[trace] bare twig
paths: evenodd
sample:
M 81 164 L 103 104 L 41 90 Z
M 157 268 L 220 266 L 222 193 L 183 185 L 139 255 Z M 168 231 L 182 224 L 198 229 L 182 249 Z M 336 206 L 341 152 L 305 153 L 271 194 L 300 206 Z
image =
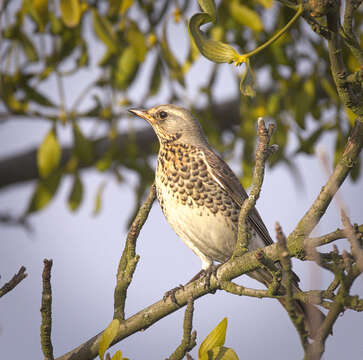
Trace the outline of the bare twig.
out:
M 252 189 L 248 197 L 244 202 L 239 213 L 238 226 L 238 235 L 236 245 L 233 256 L 239 256 L 248 251 L 249 240 L 248 221 L 248 214 L 255 205 L 259 197 L 264 177 L 265 163 L 269 155 L 276 150 L 276 145 L 269 147 L 269 143 L 274 127 L 271 123 L 268 129 L 267 129 L 263 119 L 259 117 L 258 122 L 258 145 L 256 151 L 256 160 L 252 182 Z
M 44 267 L 42 277 L 43 286 L 42 297 L 41 310 L 40 308 L 42 320 L 40 329 L 41 341 L 41 345 L 45 360 L 53 360 L 53 348 L 51 340 L 52 313 L 51 307 L 52 305 L 52 292 L 50 280 L 51 276 L 51 270 L 53 262 L 54 261 L 50 260 L 44 259 Z
M 196 331 L 192 331 L 192 324 L 194 308 L 193 302 L 193 298 L 191 295 L 188 300 L 186 309 L 185 311 L 183 327 L 183 338 L 181 343 L 169 358 L 169 360 L 179 360 L 183 359 L 186 354 L 196 345 Z
M 26 269 L 24 266 L 21 266 L 21 267 L 18 272 L 18 273 L 15 274 L 10 281 L 4 284 L 0 289 L 0 298 L 13 289 L 24 279 L 27 277 L 27 274 L 25 273 Z
M 349 240 L 351 247 L 351 252 L 355 260 L 360 271 L 363 273 L 363 250 L 360 245 L 359 242 L 358 238 L 357 233 L 351 224 L 351 223 L 348 217 L 343 209 L 341 209 L 341 216 L 342 222 L 345 228 L 344 230 L 347 238 Z
M 292 270 L 291 260 L 290 255 L 287 248 L 287 240 L 285 236 L 279 223 L 277 221 L 275 225 L 277 244 L 280 251 L 280 262 L 283 270 L 282 277 L 282 283 L 286 291 L 286 295 L 284 301 L 286 303 L 285 307 L 288 313 L 290 318 L 294 325 L 299 335 L 301 343 L 306 352 L 308 345 L 308 332 L 305 326 L 304 315 L 298 315 L 297 306 L 298 303 L 294 300 L 293 296 L 294 294 L 293 290 L 294 274 Z
M 151 208 L 156 196 L 155 186 L 153 184 L 150 189 L 149 193 L 144 203 L 140 208 L 131 226 L 126 240 L 124 249 L 119 263 L 116 280 L 117 280 L 114 292 L 114 319 L 125 319 L 125 306 L 127 290 L 132 280 L 132 277 L 138 263 L 139 257 L 136 253 L 136 242 L 141 229 L 145 222 L 151 209 Z
M 343 229 L 337 229 L 337 230 L 327 234 L 317 237 L 312 238 L 308 238 L 304 241 L 306 246 L 314 247 L 314 248 L 328 244 L 336 240 L 346 238 L 345 230 Z M 358 231 L 359 233 L 363 233 L 363 225 L 359 225 L 358 227 Z

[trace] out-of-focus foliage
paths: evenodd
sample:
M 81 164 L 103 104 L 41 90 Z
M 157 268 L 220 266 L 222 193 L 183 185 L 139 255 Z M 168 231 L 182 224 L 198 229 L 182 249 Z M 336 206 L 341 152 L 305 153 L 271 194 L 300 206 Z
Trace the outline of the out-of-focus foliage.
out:
M 196 79 L 201 95 L 196 103 L 184 103 L 190 87 L 189 71 L 200 61 L 205 62 L 188 33 L 187 25 L 190 18 L 199 11 L 196 1 L 111 0 L 107 1 L 59 0 L 4 0 L 1 4 L 0 75 L 0 118 L 15 122 L 17 118 L 43 119 L 49 122 L 49 133 L 39 146 L 38 153 L 39 180 L 28 208 L 28 213 L 37 211 L 45 207 L 53 197 L 64 175 L 73 174 L 74 182 L 67 201 L 72 212 L 80 206 L 83 196 L 80 168 L 93 167 L 101 172 L 109 171 L 121 182 L 123 169 L 127 168 L 138 174 L 139 180 L 136 190 L 138 203 L 154 177 L 150 158 L 131 140 L 138 130 L 129 126 L 129 140 L 121 157 L 116 142 L 120 126 L 128 121 L 126 114 L 127 108 L 174 102 L 195 110 L 213 146 L 229 157 L 233 153 L 238 139 L 243 139 L 243 152 L 241 160 L 241 180 L 246 187 L 250 184 L 254 159 L 256 117 L 264 116 L 275 121 L 278 129 L 272 140 L 279 145 L 279 150 L 271 159 L 270 166 L 284 163 L 293 169 L 294 156 L 299 153 L 312 154 L 320 137 L 328 132 L 334 134 L 336 139 L 335 151 L 338 155 L 355 117 L 340 101 L 331 74 L 325 39 L 313 32 L 307 22 L 301 18 L 278 40 L 254 56 L 248 69 L 243 64 L 241 70 L 230 65 L 230 70 L 237 82 L 244 76 L 242 92 L 257 95 L 253 98 L 243 96 L 235 83 L 229 85 L 236 89 L 232 99 L 217 99 L 215 95 L 224 66 L 211 64 L 208 78 Z M 212 26 L 201 29 L 208 39 L 230 44 L 242 54 L 254 49 L 268 40 L 289 22 L 297 11 L 272 0 L 224 0 L 216 2 L 216 20 Z M 72 153 L 66 164 L 61 163 L 62 150 L 59 146 L 56 129 L 61 126 L 73 128 Z M 81 120 L 86 120 L 103 126 L 108 148 L 101 154 L 95 150 L 101 140 L 88 137 Z M 68 95 L 73 80 L 86 69 L 92 74 L 89 84 L 70 103 Z M 213 105 L 233 99 L 240 110 L 237 122 L 227 109 L 224 116 L 216 116 Z M 351 72 L 359 70 L 359 63 L 345 44 L 343 48 L 346 64 Z M 175 39 L 176 23 L 178 31 L 184 30 L 188 46 L 185 57 Z M 362 29 L 363 13 L 358 10 L 354 14 L 356 27 Z M 299 142 L 294 150 L 287 150 L 291 140 L 291 132 L 295 134 Z M 100 209 L 103 184 L 96 196 L 95 214 Z M 360 172 L 358 165 L 352 173 L 352 179 L 358 179 Z M 254 89 L 254 76 L 258 85 Z M 52 95 L 47 91 L 52 86 Z M 131 91 L 139 86 L 140 91 Z M 142 77 L 143 85 L 138 83 Z

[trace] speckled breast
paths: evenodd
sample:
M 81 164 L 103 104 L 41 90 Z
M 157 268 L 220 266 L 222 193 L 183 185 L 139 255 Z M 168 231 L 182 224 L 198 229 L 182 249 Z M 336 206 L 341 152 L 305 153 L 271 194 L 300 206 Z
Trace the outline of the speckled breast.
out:
M 224 261 L 232 254 L 235 243 L 237 225 L 238 221 L 239 208 L 213 178 L 209 172 L 201 149 L 190 145 L 178 144 L 163 144 L 159 152 L 156 176 L 156 186 L 158 199 L 164 214 L 176 233 L 195 252 L 194 246 L 205 255 L 213 260 Z

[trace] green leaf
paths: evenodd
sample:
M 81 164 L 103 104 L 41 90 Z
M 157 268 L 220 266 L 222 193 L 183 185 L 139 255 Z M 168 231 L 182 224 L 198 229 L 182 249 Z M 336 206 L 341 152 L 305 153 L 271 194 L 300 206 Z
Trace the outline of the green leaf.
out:
M 93 19 L 93 24 L 94 30 L 97 36 L 100 40 L 104 42 L 110 52 L 116 53 L 118 49 L 118 40 L 111 24 L 106 17 L 99 15 L 97 11 L 93 9 L 92 13 Z
M 117 334 L 118 328 L 119 330 L 120 323 L 118 319 L 115 319 L 111 321 L 111 322 L 108 326 L 104 331 L 101 337 L 99 347 L 99 356 L 101 360 L 105 359 L 104 358 L 104 355 L 106 351 Z
M 209 334 L 204 340 L 200 346 L 198 353 L 199 358 L 202 358 L 202 356 L 207 355 L 208 351 L 213 349 L 215 347 L 224 345 L 225 341 L 226 332 L 227 326 L 227 318 L 224 318 Z
M 61 17 L 65 25 L 69 27 L 75 27 L 79 24 L 81 16 L 81 7 L 79 1 L 80 0 L 60 0 L 60 7 Z
M 171 72 L 171 77 L 175 79 L 183 86 L 184 86 L 184 79 L 182 67 L 180 65 L 178 61 L 172 52 L 168 44 L 167 37 L 167 21 L 165 21 L 163 25 L 163 29 L 162 36 L 160 44 L 163 58 L 168 66 Z
M 135 0 L 121 0 L 120 13 L 122 15 L 133 5 L 134 1 Z
M 119 89 L 123 90 L 127 88 L 134 76 L 136 72 L 138 65 L 137 56 L 135 50 L 133 46 L 129 45 L 130 46 L 126 47 L 118 59 L 117 66 L 115 70 L 116 72 L 114 73 L 116 85 Z
M 32 1 L 28 1 L 29 10 L 30 10 L 33 16 L 39 27 L 39 31 L 44 31 L 46 23 L 47 23 L 48 19 L 48 0 L 36 0 Z
M 140 63 L 144 61 L 145 60 L 145 56 L 147 52 L 146 40 L 144 34 L 138 29 L 136 25 L 133 25 L 127 32 L 126 37 L 129 44 L 133 47 L 136 57 L 137 61 Z
M 157 94 L 160 88 L 162 77 L 162 65 L 160 60 L 159 57 L 155 63 L 152 73 L 152 76 L 150 81 L 149 90 L 149 96 L 153 96 Z
M 96 193 L 95 202 L 93 211 L 93 215 L 95 216 L 100 212 L 102 204 L 102 197 L 106 184 L 105 182 L 102 182 L 99 186 Z
M 239 360 L 238 356 L 237 355 L 233 349 L 222 346 L 217 346 L 207 352 L 207 354 L 205 354 L 198 360 Z
M 89 164 L 93 161 L 94 157 L 93 145 L 92 144 L 83 134 L 80 128 L 76 122 L 73 122 L 73 126 L 74 146 L 74 152 L 77 157 L 85 164 Z
M 231 16 L 240 24 L 248 27 L 252 29 L 253 31 L 258 32 L 263 30 L 263 25 L 258 13 L 244 5 L 240 4 L 238 0 L 233 0 L 229 2 L 229 11 Z
M 273 0 L 258 0 L 256 1 L 264 7 L 267 8 L 271 8 L 273 4 Z
M 208 14 L 204 13 L 200 13 L 192 16 L 189 22 L 189 30 L 199 50 L 203 56 L 216 63 L 231 63 L 239 59 L 239 55 L 235 49 L 231 46 L 222 42 L 206 38 L 204 34 L 200 31 L 199 27 L 204 24 L 213 21 L 213 18 Z
M 47 206 L 55 194 L 58 188 L 60 182 L 61 176 L 61 172 L 57 171 L 45 179 L 39 180 L 36 188 L 32 196 L 30 203 L 26 212 L 28 214 L 38 211 L 42 209 Z
M 83 197 L 83 185 L 80 178 L 78 174 L 75 174 L 71 192 L 70 193 L 68 199 L 68 206 L 71 211 L 76 211 L 79 207 L 82 201 Z
M 25 33 L 19 31 L 18 35 L 20 42 L 20 43 L 23 48 L 25 54 L 29 61 L 34 62 L 38 60 L 39 59 L 35 45 L 33 43 Z
M 246 96 L 253 97 L 256 95 L 256 82 L 254 74 L 249 62 L 245 62 L 246 67 L 245 70 L 241 77 L 240 86 L 240 90 L 242 94 Z
M 55 128 L 53 127 L 48 133 L 39 147 L 37 153 L 37 158 L 38 172 L 42 178 L 46 178 L 58 167 L 61 157 L 61 148 L 57 140 Z

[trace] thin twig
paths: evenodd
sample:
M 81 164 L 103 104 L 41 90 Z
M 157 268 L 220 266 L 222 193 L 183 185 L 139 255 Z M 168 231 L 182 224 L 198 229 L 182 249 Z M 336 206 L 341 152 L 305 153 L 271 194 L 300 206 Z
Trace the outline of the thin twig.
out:
M 51 340 L 52 314 L 52 308 L 51 310 L 52 302 L 52 292 L 50 280 L 51 276 L 51 270 L 53 262 L 54 261 L 50 260 L 44 259 L 44 267 L 42 277 L 43 286 L 41 308 L 41 317 L 42 319 L 40 331 L 41 339 L 41 345 L 45 360 L 53 360 L 53 348 Z
M 132 277 L 138 263 L 139 257 L 136 253 L 136 242 L 139 235 L 140 231 L 146 220 L 156 196 L 156 192 L 154 184 L 153 184 L 145 201 L 138 211 L 136 216 L 131 226 L 126 240 L 125 245 L 119 264 L 116 279 L 116 286 L 114 292 L 114 318 L 124 320 L 125 318 L 125 306 L 127 290 L 132 280 Z
M 302 314 L 298 315 L 297 304 L 298 304 L 293 298 L 293 290 L 294 274 L 292 270 L 291 258 L 287 248 L 287 240 L 285 236 L 279 223 L 276 221 L 275 228 L 276 232 L 277 244 L 280 250 L 280 261 L 283 271 L 282 278 L 282 282 L 286 292 L 285 300 L 284 301 L 286 305 L 285 306 L 290 318 L 294 325 L 299 335 L 301 343 L 306 352 L 308 345 L 308 332 L 305 326 L 304 315 Z M 306 316 L 310 316 L 307 313 Z
M 18 273 L 15 274 L 10 281 L 4 284 L 0 289 L 0 298 L 15 288 L 21 281 L 27 277 L 27 274 L 25 273 L 26 269 L 24 266 L 21 266 L 21 267 L 18 272 Z
M 244 202 L 239 213 L 238 226 L 238 235 L 236 245 L 233 256 L 240 256 L 248 251 L 249 240 L 248 221 L 248 215 L 249 213 L 255 205 L 259 197 L 263 181 L 265 168 L 265 163 L 268 157 L 276 148 L 276 146 L 269 146 L 269 142 L 274 128 L 274 124 L 270 124 L 269 129 L 267 129 L 263 119 L 259 117 L 258 122 L 258 145 L 256 151 L 256 160 L 252 182 L 252 189 L 248 197 Z
M 328 244 L 336 240 L 346 238 L 345 230 L 343 229 L 337 229 L 337 230 L 327 234 L 317 237 L 312 238 L 308 238 L 304 241 L 306 246 L 314 247 L 314 248 Z M 362 224 L 358 226 L 358 232 L 363 233 L 363 224 Z
M 349 240 L 351 247 L 351 252 L 353 256 L 354 257 L 358 267 L 363 274 L 363 250 L 360 245 L 359 242 L 357 234 L 344 210 L 342 208 L 341 210 L 341 216 L 342 222 L 345 228 L 344 230 L 347 238 Z
M 183 338 L 180 345 L 177 348 L 169 358 L 169 360 L 179 360 L 183 359 L 186 354 L 196 345 L 196 331 L 192 331 L 192 324 L 194 308 L 193 302 L 193 298 L 191 295 L 188 300 L 187 306 L 185 311 L 183 327 Z

